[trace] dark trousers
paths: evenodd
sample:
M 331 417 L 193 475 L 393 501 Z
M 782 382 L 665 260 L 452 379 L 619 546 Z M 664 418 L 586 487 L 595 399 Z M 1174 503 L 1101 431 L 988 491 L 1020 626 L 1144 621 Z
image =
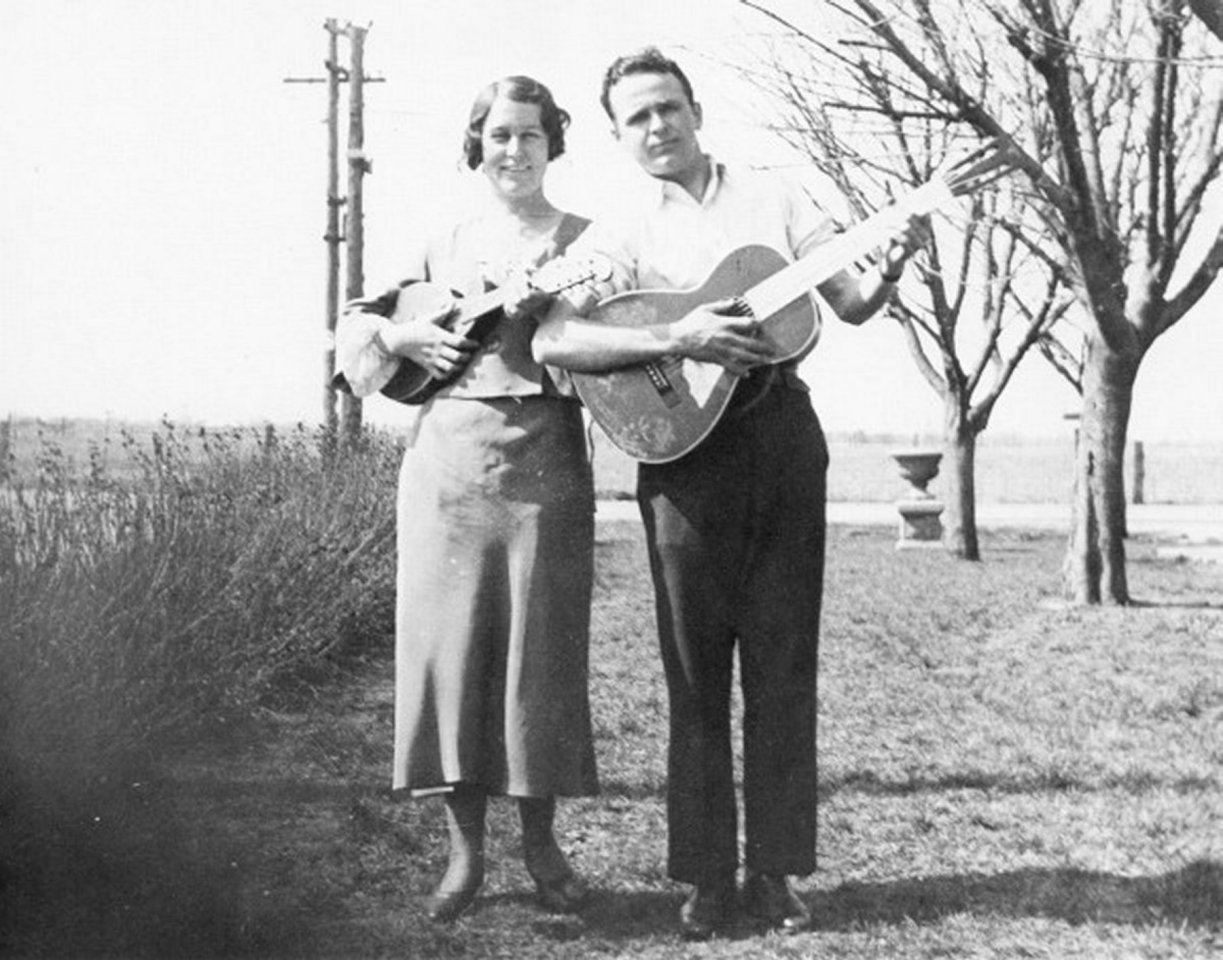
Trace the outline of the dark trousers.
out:
M 764 873 L 806 875 L 815 868 L 816 780 L 816 677 L 826 529 L 825 510 L 828 453 L 820 425 L 805 393 L 779 384 L 744 410 L 733 408 L 698 449 L 671 464 L 640 466 L 638 497 L 647 532 L 661 649 L 670 700 L 670 734 L 668 758 L 668 871 L 671 878 L 692 884 L 728 878 L 739 864 L 730 713 L 733 656 L 737 645 L 743 698 L 745 864 Z

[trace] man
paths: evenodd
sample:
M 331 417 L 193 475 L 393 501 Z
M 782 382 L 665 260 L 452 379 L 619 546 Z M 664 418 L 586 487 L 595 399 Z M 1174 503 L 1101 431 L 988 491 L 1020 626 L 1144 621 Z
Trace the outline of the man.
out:
M 816 672 L 824 555 L 827 449 L 795 363 L 769 366 L 769 349 L 757 335 L 759 323 L 732 300 L 708 303 L 675 322 L 638 327 L 603 325 L 583 318 L 601 297 L 628 289 L 686 289 L 697 288 L 726 253 L 745 244 L 764 244 L 795 260 L 833 236 L 831 225 L 801 193 L 765 175 L 726 168 L 701 151 L 698 137 L 703 113 L 680 66 L 652 48 L 616 60 L 605 74 L 602 98 L 616 138 L 658 184 L 652 202 L 619 221 L 594 224 L 583 247 L 606 256 L 614 266 L 611 280 L 580 295 L 561 296 L 534 337 L 537 361 L 585 373 L 678 356 L 719 364 L 742 378 L 724 417 L 697 448 L 671 463 L 639 465 L 638 499 L 646 529 L 670 708 L 668 779 L 668 868 L 671 878 L 693 885 L 679 916 L 685 936 L 703 940 L 734 915 L 739 858 L 730 730 L 730 689 L 734 651 L 738 645 L 744 704 L 745 912 L 785 932 L 808 928 L 809 910 L 792 890 L 788 877 L 811 874 L 815 866 L 816 757 Z M 843 320 L 860 324 L 887 300 L 909 254 L 914 232 L 906 227 L 871 270 L 859 275 L 842 272 L 820 287 L 819 294 Z

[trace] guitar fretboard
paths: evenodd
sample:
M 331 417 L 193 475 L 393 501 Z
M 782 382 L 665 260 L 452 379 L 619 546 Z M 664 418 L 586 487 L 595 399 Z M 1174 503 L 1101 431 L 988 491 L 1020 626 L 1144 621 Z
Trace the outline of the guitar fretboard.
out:
M 744 295 L 754 314 L 762 319 L 773 315 L 873 250 L 896 233 L 910 217 L 935 211 L 955 196 L 949 184 L 938 178 L 926 183 L 898 201 L 873 215 L 799 260 L 752 287 Z

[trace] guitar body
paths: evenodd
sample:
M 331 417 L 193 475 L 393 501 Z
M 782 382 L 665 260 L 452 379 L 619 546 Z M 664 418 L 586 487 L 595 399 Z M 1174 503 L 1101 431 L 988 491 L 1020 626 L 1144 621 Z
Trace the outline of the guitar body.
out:
M 426 370 L 411 360 L 404 358 L 394 376 L 380 391 L 385 397 L 409 405 L 421 405 L 456 378 L 463 368 L 447 379 L 436 379 Z M 458 294 L 438 285 L 421 281 L 403 287 L 399 292 L 395 310 L 390 319 L 395 323 L 408 322 L 418 317 L 441 310 L 459 298 Z M 443 324 L 447 329 L 454 330 L 462 328 L 464 335 L 479 342 L 485 338 L 502 316 L 500 308 L 486 309 L 475 316 L 465 315 L 464 304 L 460 301 L 458 311 Z
M 577 392 L 594 419 L 618 448 L 643 463 L 664 463 L 676 460 L 692 450 L 713 430 L 729 404 L 739 380 L 719 365 L 684 359 L 669 359 L 655 363 L 635 365 L 595 374 L 572 373 Z M 716 300 L 739 297 L 755 285 L 787 266 L 786 258 L 768 246 L 756 245 L 739 248 L 724 258 L 699 288 L 680 291 L 641 290 L 619 294 L 599 303 L 589 319 L 621 327 L 637 327 L 677 321 L 693 309 Z M 775 364 L 787 361 L 807 351 L 818 333 L 815 307 L 805 293 L 781 309 L 761 318 L 761 335 L 773 346 Z

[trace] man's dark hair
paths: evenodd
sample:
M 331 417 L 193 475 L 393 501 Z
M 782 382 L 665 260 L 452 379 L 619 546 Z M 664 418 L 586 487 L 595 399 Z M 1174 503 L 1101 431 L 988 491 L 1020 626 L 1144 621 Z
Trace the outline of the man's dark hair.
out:
M 548 138 L 548 159 L 552 160 L 565 153 L 564 132 L 570 122 L 570 115 L 557 105 L 550 90 L 543 84 L 527 76 L 515 75 L 491 83 L 480 91 L 473 104 L 464 138 L 463 151 L 465 162 L 470 169 L 476 170 L 483 161 L 481 136 L 486 119 L 493 103 L 499 95 L 516 102 L 534 104 L 540 107 L 541 124 Z
M 655 47 L 647 47 L 639 51 L 619 57 L 607 68 L 603 80 L 600 101 L 606 113 L 614 123 L 616 119 L 610 103 L 610 91 L 618 82 L 626 76 L 645 73 L 658 74 L 670 74 L 678 80 L 690 105 L 695 106 L 695 99 L 690 81 L 677 63 L 664 55 Z

